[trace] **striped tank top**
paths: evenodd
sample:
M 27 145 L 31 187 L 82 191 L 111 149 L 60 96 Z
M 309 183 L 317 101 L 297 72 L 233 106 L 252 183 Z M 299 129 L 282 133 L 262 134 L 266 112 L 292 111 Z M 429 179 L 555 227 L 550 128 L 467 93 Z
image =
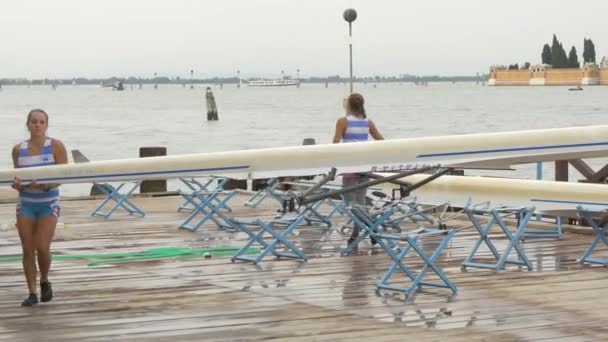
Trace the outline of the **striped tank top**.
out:
M 30 155 L 28 149 L 29 139 L 20 144 L 18 160 L 18 167 L 22 168 L 55 165 L 56 163 L 53 156 L 52 143 L 52 138 L 47 137 L 41 151 L 38 155 Z M 19 193 L 20 202 L 25 203 L 34 203 L 41 204 L 50 203 L 58 201 L 60 196 L 58 188 L 51 189 L 49 192 L 39 189 L 26 187 Z
M 359 142 L 368 141 L 369 137 L 369 122 L 367 118 L 364 119 L 355 117 L 349 114 L 347 117 L 347 124 L 346 129 L 342 138 L 343 142 L 347 143 L 354 142 Z

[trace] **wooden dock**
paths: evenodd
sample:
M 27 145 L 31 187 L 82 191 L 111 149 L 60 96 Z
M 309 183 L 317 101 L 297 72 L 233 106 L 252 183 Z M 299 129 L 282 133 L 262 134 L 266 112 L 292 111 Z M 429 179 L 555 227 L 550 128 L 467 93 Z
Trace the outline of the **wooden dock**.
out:
M 258 266 L 242 262 L 231 263 L 229 256 L 206 258 L 178 258 L 87 266 L 88 260 L 55 260 L 50 276 L 56 295 L 53 301 L 29 309 L 18 306 L 27 293 L 20 261 L 0 261 L 0 341 L 257 341 L 262 340 L 291 341 L 349 341 L 363 339 L 382 341 L 608 341 L 608 268 L 601 266 L 584 266 L 576 262 L 591 241 L 592 235 L 566 232 L 564 240 L 542 239 L 525 241 L 524 247 L 534 266 L 533 272 L 513 265 L 500 272 L 473 269 L 464 272 L 459 268 L 477 236 L 472 229 L 459 233 L 445 250 L 438 263 L 460 290 L 455 296 L 447 289 L 425 288 L 407 301 L 403 295 L 387 292 L 376 293 L 375 284 L 390 264 L 390 258 L 379 249 L 364 242 L 356 255 L 340 257 L 339 250 L 347 241 L 337 230 L 304 225 L 293 239 L 309 257 L 309 262 L 268 258 Z M 111 219 L 91 218 L 90 213 L 98 200 L 63 201 L 62 217 L 53 246 L 54 255 L 131 252 L 163 247 L 193 247 L 240 246 L 246 241 L 245 236 L 220 230 L 210 223 L 194 233 L 176 228 L 188 214 L 175 212 L 182 199 L 178 196 L 135 199 L 146 212 L 146 218 L 131 218 L 119 212 Z M 264 210 L 243 207 L 244 195 L 231 203 L 236 217 L 272 217 L 277 209 L 269 200 Z M 0 232 L 0 256 L 20 254 L 20 244 L 16 231 Z M 0 204 L 0 216 L 5 223 L 14 221 L 14 204 Z

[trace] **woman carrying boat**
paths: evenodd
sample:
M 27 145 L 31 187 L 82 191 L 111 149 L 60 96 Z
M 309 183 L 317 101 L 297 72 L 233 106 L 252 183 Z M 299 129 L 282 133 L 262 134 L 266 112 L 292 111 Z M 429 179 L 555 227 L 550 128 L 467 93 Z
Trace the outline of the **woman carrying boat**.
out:
M 384 140 L 384 138 L 375 125 L 373 121 L 367 118 L 366 112 L 364 106 L 364 99 L 362 95 L 357 93 L 352 93 L 345 101 L 346 116 L 342 117 L 337 120 L 333 143 L 351 143 L 368 141 L 370 135 L 376 140 Z M 361 189 L 345 193 L 345 200 L 347 205 L 351 205 L 365 206 L 367 189 Z M 343 186 L 346 187 L 362 183 L 368 181 L 368 177 L 357 173 L 352 174 L 343 174 Z M 359 227 L 355 225 L 348 241 L 348 246 L 358 237 L 359 231 Z
M 53 292 L 48 277 L 51 264 L 50 246 L 55 230 L 58 217 L 60 213 L 58 184 L 37 184 L 35 180 L 28 184 L 22 184 L 21 179 L 15 178 L 12 187 L 19 192 L 19 201 L 17 205 L 17 225 L 22 247 L 22 262 L 29 292 L 29 296 L 22 302 L 21 306 L 33 306 L 39 302 L 36 292 L 37 267 L 40 271 L 41 302 L 49 302 L 53 297 Z M 14 168 L 20 168 L 42 166 L 67 163 L 67 153 L 63 143 L 59 140 L 47 137 L 48 121 L 48 116 L 46 112 L 40 109 L 31 110 L 27 117 L 26 125 L 30 133 L 30 139 L 14 146 L 12 153 Z

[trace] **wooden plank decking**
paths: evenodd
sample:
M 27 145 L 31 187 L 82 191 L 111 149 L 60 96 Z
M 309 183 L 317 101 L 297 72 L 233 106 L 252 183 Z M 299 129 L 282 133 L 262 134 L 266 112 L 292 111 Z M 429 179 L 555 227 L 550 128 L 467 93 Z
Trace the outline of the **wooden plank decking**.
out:
M 340 257 L 338 251 L 346 241 L 337 231 L 305 225 L 294 239 L 310 258 L 308 262 L 268 258 L 259 266 L 241 262 L 231 263 L 229 257 L 181 258 L 88 266 L 86 260 L 54 261 L 51 274 L 56 296 L 53 302 L 23 309 L 19 305 L 27 292 L 20 262 L 0 262 L 0 340 L 13 341 L 57 340 L 62 341 L 154 340 L 191 341 L 345 341 L 364 339 L 382 341 L 608 341 L 608 268 L 600 266 L 583 266 L 576 262 L 592 239 L 591 235 L 566 233 L 564 240 L 527 240 L 524 248 L 535 266 L 532 272 L 511 265 L 501 272 L 473 269 L 463 273 L 460 266 L 477 236 L 470 230 L 459 233 L 442 255 L 439 264 L 460 289 L 456 296 L 446 289 L 427 288 L 410 299 L 389 292 L 375 293 L 375 284 L 391 262 L 380 248 L 363 243 L 356 255 Z M 241 246 L 245 241 L 243 234 L 228 233 L 208 223 L 196 233 L 176 229 L 187 214 L 175 212 L 181 199 L 177 197 L 135 199 L 147 212 L 146 218 L 130 218 L 119 212 L 112 220 L 89 217 L 96 201 L 63 201 L 62 220 L 68 229 L 59 227 L 53 247 L 54 254 L 110 253 L 139 251 L 159 247 L 186 247 Z M 245 209 L 242 196 L 231 202 L 237 217 L 270 217 L 276 208 L 269 201 L 266 209 Z M 0 255 L 20 254 L 20 245 L 16 231 L 0 232 Z M 13 221 L 14 204 L 1 204 L 0 217 L 3 222 Z

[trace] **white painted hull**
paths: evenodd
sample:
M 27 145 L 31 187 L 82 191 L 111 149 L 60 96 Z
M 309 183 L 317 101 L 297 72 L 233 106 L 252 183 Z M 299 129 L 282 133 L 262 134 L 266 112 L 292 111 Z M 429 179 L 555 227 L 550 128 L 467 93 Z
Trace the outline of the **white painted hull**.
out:
M 385 171 L 417 168 L 428 165 L 436 165 L 471 168 L 506 169 L 512 165 L 531 162 L 608 156 L 608 126 L 589 126 L 585 127 L 434 137 L 391 140 L 361 143 L 316 145 L 184 155 L 133 159 L 114 160 L 23 169 L 10 169 L 0 170 L 0 186 L 9 186 L 15 176 L 25 180 L 37 179 L 39 183 L 80 183 L 121 180 L 178 178 L 186 176 L 217 175 L 239 179 L 307 175 L 326 173 L 332 167 L 336 167 L 339 173 L 350 172 Z
M 438 204 L 447 202 L 456 207 L 462 207 L 469 203 L 475 204 L 490 201 L 492 206 L 504 205 L 514 207 L 527 207 L 534 206 L 537 211 L 554 214 L 565 213 L 570 213 L 576 210 L 578 204 L 587 209 L 600 211 L 608 209 L 608 185 L 599 184 L 575 183 L 483 177 L 453 176 L 443 176 L 415 190 L 412 194 L 420 203 L 431 204 Z M 403 181 L 413 183 L 418 182 L 429 176 L 420 174 L 400 179 Z

